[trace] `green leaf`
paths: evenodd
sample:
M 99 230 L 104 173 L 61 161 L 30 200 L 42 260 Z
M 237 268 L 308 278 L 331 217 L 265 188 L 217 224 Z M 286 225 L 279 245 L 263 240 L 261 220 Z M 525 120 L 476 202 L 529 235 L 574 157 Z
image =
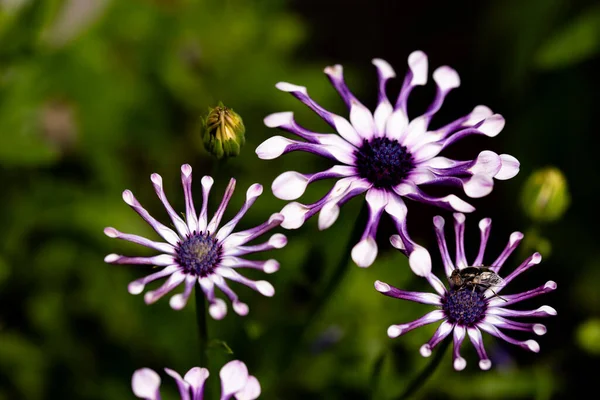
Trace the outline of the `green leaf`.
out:
M 572 20 L 565 26 L 553 35 L 541 46 L 536 55 L 536 63 L 540 69 L 555 69 L 568 67 L 584 61 L 592 57 L 600 51 L 600 7 L 594 7 L 584 12 Z

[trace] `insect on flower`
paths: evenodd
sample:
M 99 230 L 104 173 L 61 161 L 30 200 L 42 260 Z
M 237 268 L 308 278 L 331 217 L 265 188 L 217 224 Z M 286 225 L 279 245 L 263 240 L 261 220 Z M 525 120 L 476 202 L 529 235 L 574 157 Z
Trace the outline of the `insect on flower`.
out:
M 448 279 L 453 290 L 457 291 L 469 288 L 473 291 L 477 290 L 485 292 L 485 290 L 489 289 L 497 296 L 492 287 L 504 286 L 504 281 L 501 277 L 488 267 L 482 266 L 469 266 L 462 269 L 457 268 L 452 271 L 452 273 Z
M 536 353 L 540 351 L 540 345 L 534 339 L 520 340 L 508 335 L 505 331 L 519 331 L 528 332 L 540 336 L 546 333 L 546 326 L 537 322 L 520 322 L 520 318 L 537 318 L 557 315 L 557 311 L 546 304 L 531 310 L 513 309 L 512 306 L 525 300 L 556 290 L 557 284 L 553 281 L 548 281 L 542 285 L 524 292 L 498 295 L 501 291 L 505 290 L 514 279 L 541 262 L 542 256 L 538 253 L 534 253 L 526 259 L 510 273 L 499 276 L 505 262 L 518 246 L 524 236 L 519 232 L 512 233 L 506 247 L 494 261 L 488 264 L 483 261 L 491 227 L 491 219 L 487 218 L 480 221 L 479 225 L 481 236 L 478 254 L 472 262 L 467 261 L 464 243 L 465 225 L 465 214 L 455 212 L 454 219 L 456 242 L 455 260 L 451 259 L 444 232 L 445 220 L 439 216 L 434 217 L 434 224 L 444 270 L 444 275 L 450 283 L 450 288 L 445 287 L 442 281 L 431 272 L 425 276 L 435 293 L 406 291 L 380 281 L 375 281 L 375 289 L 386 296 L 433 306 L 437 308 L 411 322 L 392 325 L 387 330 L 389 338 L 396 338 L 424 325 L 441 322 L 431 339 L 420 348 L 421 355 L 429 357 L 435 347 L 449 336 L 453 341 L 453 366 L 457 371 L 466 368 L 466 361 L 460 354 L 460 347 L 468 336 L 480 358 L 479 367 L 484 370 L 491 368 L 492 364 L 484 347 L 482 331 L 507 342 Z M 415 260 L 425 264 L 420 270 L 427 271 L 431 262 L 428 252 L 424 248 Z M 398 242 L 398 237 L 391 237 L 392 242 Z

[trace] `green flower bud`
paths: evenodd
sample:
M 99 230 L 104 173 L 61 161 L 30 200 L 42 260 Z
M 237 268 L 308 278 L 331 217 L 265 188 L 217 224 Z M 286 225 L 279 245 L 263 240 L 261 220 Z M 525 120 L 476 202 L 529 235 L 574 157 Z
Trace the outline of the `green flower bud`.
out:
M 566 179 L 560 170 L 554 167 L 547 167 L 532 173 L 527 180 L 523 188 L 522 193 L 521 200 L 524 211 L 532 220 L 539 222 L 548 222 L 557 220 L 563 215 L 570 203 L 570 196 Z
M 583 323 L 577 328 L 576 335 L 577 341 L 579 346 L 583 349 L 592 354 L 596 355 L 600 354 L 600 320 L 597 318 L 592 318 Z
M 245 128 L 241 117 L 230 108 L 225 107 L 220 101 L 218 106 L 214 108 L 209 108 L 209 112 L 206 119 L 202 119 L 202 137 L 204 146 L 206 150 L 218 159 L 238 156 L 242 147 L 245 142 Z

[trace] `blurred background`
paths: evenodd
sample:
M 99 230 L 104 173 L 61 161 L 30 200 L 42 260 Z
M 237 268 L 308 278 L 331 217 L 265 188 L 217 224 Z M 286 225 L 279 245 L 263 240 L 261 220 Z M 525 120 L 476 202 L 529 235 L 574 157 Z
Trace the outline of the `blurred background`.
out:
M 498 182 L 490 196 L 472 202 L 478 209 L 467 220 L 467 252 L 472 255 L 479 247 L 477 221 L 492 216 L 493 228 L 485 262 L 493 262 L 514 230 L 525 232 L 527 237 L 504 267 L 508 272 L 535 250 L 542 252 L 545 260 L 510 285 L 516 293 L 555 279 L 559 290 L 521 305 L 529 310 L 547 304 L 558 309 L 558 316 L 547 320 L 548 333 L 538 339 L 542 352 L 533 354 L 486 336 L 486 346 L 494 364 L 492 371 L 480 371 L 471 344 L 462 346 L 468 368 L 455 373 L 449 353 L 416 398 L 553 399 L 592 387 L 600 353 L 600 256 L 598 233 L 596 149 L 599 143 L 597 116 L 600 61 L 600 8 L 596 2 L 560 0 L 428 1 L 203 0 L 0 0 L 0 369 L 0 399 L 131 399 L 130 379 L 135 368 L 150 367 L 162 372 L 164 398 L 175 398 L 175 384 L 161 370 L 165 366 L 183 373 L 198 364 L 199 350 L 193 300 L 179 313 L 170 309 L 166 298 L 151 306 L 126 291 L 127 283 L 148 273 L 145 268 L 104 264 L 105 254 L 149 255 L 144 248 L 107 238 L 102 231 L 106 226 L 156 239 L 155 233 L 121 199 L 122 190 L 130 188 L 150 213 L 165 223 L 167 218 L 148 177 L 155 171 L 163 176 L 167 195 L 177 210 L 184 210 L 179 168 L 184 162 L 193 165 L 196 200 L 199 205 L 200 177 L 213 171 L 213 159 L 202 149 L 198 119 L 220 100 L 240 114 L 247 128 L 242 155 L 225 163 L 219 170 L 208 211 L 214 212 L 230 176 L 239 181 L 225 218 L 238 211 L 248 185 L 259 181 L 266 189 L 240 226 L 257 226 L 286 203 L 272 196 L 269 183 L 283 171 L 317 172 L 331 165 L 312 154 L 290 154 L 273 161 L 259 161 L 253 149 L 277 132 L 262 125 L 267 114 L 293 110 L 302 124 L 318 132 L 326 126 L 291 96 L 274 89 L 275 82 L 286 81 L 308 87 L 310 94 L 324 107 L 346 116 L 347 110 L 322 72 L 325 66 L 343 63 L 349 87 L 371 108 L 376 104 L 377 79 L 371 58 L 385 58 L 400 76 L 389 87 L 390 98 L 396 98 L 412 50 L 427 52 L 431 70 L 447 63 L 459 72 L 463 85 L 451 93 L 433 123 L 442 126 L 483 103 L 505 117 L 508 124 L 498 138 L 469 138 L 446 154 L 470 160 L 484 148 L 518 157 L 522 171 L 512 180 Z M 408 322 L 428 312 L 431 308 L 382 296 L 372 288 L 376 278 L 408 290 L 430 290 L 411 274 L 404 257 L 389 245 L 388 238 L 395 230 L 385 216 L 379 230 L 380 255 L 372 268 L 360 269 L 350 263 L 343 279 L 303 339 L 298 337 L 312 301 L 317 298 L 345 247 L 349 232 L 364 197 L 345 204 L 335 225 L 321 233 L 314 219 L 289 234 L 288 247 L 260 256 L 279 259 L 282 270 L 267 277 L 277 289 L 272 300 L 234 283 L 237 292 L 250 306 L 250 314 L 242 319 L 231 311 L 223 321 L 210 321 L 209 336 L 227 344 L 211 349 L 209 368 L 215 385 L 221 364 L 233 358 L 244 360 L 263 387 L 263 399 L 395 399 L 427 361 L 417 349 L 430 338 L 437 325 L 424 327 L 392 341 L 385 333 L 390 324 Z M 413 238 L 430 249 L 438 274 L 442 269 L 430 219 L 438 213 L 446 217 L 449 241 L 452 214 L 411 202 L 408 221 Z M 435 92 L 433 82 L 412 92 L 409 111 L 415 116 L 426 108 Z M 319 199 L 333 182 L 313 184 L 301 200 Z M 250 270 L 248 277 L 263 279 L 265 274 Z

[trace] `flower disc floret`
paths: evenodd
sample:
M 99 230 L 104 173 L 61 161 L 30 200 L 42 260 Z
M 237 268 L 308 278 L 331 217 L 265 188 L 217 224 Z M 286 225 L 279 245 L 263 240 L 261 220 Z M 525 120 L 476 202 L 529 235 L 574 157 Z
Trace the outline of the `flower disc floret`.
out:
M 420 352 L 425 357 L 431 356 L 433 348 L 446 339 L 453 340 L 453 365 L 456 370 L 463 370 L 466 365 L 466 360 L 460 356 L 460 348 L 464 340 L 468 336 L 480 358 L 479 367 L 485 370 L 489 369 L 492 364 L 486 352 L 483 342 L 482 331 L 510 343 L 536 353 L 540 351 L 539 344 L 534 340 L 517 340 L 507 335 L 504 330 L 524 331 L 538 335 L 546 334 L 546 327 L 539 323 L 527 323 L 513 320 L 525 317 L 544 317 L 557 315 L 555 308 L 545 305 L 533 310 L 514 310 L 510 306 L 530 298 L 555 290 L 557 286 L 555 282 L 549 281 L 539 287 L 517 294 L 500 294 L 512 280 L 533 266 L 541 263 L 541 255 L 535 252 L 505 277 L 496 279 L 493 287 L 480 284 L 445 287 L 443 281 L 449 281 L 454 271 L 469 268 L 465 273 L 470 273 L 474 266 L 486 266 L 486 272 L 490 271 L 498 275 L 506 260 L 514 251 L 524 236 L 518 231 L 511 234 L 507 246 L 492 263 L 484 263 L 484 256 L 491 229 L 491 219 L 487 218 L 480 221 L 481 240 L 477 255 L 471 263 L 467 262 L 464 245 L 465 215 L 458 213 L 454 213 L 456 242 L 455 261 L 451 260 L 444 232 L 444 219 L 439 216 L 434 217 L 434 225 L 445 273 L 442 281 L 430 272 L 423 274 L 436 293 L 409 292 L 380 281 L 375 281 L 375 289 L 384 295 L 396 298 L 434 306 L 437 308 L 414 321 L 396 325 L 391 325 L 388 329 L 388 337 L 395 338 L 422 326 L 437 322 L 441 322 L 431 339 L 421 347 Z M 419 248 L 416 255 L 411 254 L 416 264 L 424 264 L 419 267 L 422 271 L 426 271 L 432 261 L 425 249 Z
M 447 147 L 470 135 L 497 136 L 504 127 L 504 118 L 483 105 L 477 106 L 468 114 L 440 127 L 429 126 L 433 117 L 440 109 L 449 92 L 460 85 L 459 75 L 452 68 L 445 66 L 438 67 L 432 74 L 438 90 L 429 108 L 421 115 L 411 120 L 408 116 L 408 99 L 413 89 L 428 82 L 428 58 L 422 51 L 414 51 L 408 58 L 408 70 L 395 103 L 390 102 L 386 92 L 387 82 L 397 74 L 385 60 L 373 59 L 379 78 L 377 105 L 373 113 L 359 101 L 346 85 L 341 64 L 325 68 L 325 73 L 350 110 L 348 119 L 324 109 L 310 97 L 306 88 L 286 82 L 279 82 L 275 87 L 291 94 L 311 109 L 331 127 L 334 133 L 316 133 L 297 123 L 292 112 L 280 112 L 267 116 L 264 121 L 268 127 L 281 129 L 297 136 L 300 140 L 279 136 L 271 137 L 255 149 L 259 158 L 269 160 L 293 151 L 307 151 L 329 159 L 335 164 L 329 169 L 317 173 L 284 172 L 273 181 L 272 190 L 276 197 L 285 200 L 295 200 L 301 197 L 310 183 L 324 179 L 338 180 L 326 195 L 311 205 L 292 201 L 281 210 L 285 218 L 282 227 L 289 229 L 299 228 L 309 218 L 318 213 L 318 229 L 327 229 L 337 220 L 342 205 L 352 198 L 365 193 L 370 215 L 361 238 L 352 250 L 352 258 L 359 267 L 369 267 L 377 256 L 376 232 L 384 210 L 395 222 L 401 239 L 398 248 L 407 254 L 413 253 L 419 246 L 411 240 L 406 230 L 407 208 L 404 200 L 409 199 L 458 212 L 472 212 L 475 208 L 456 195 L 433 196 L 422 189 L 422 185 L 434 185 L 460 187 L 469 198 L 480 198 L 492 192 L 495 180 L 511 179 L 519 172 L 519 162 L 514 157 L 485 150 L 471 160 L 454 160 L 441 155 Z M 410 265 L 415 273 L 420 274 L 412 259 Z
M 485 295 L 481 291 L 475 290 L 450 290 L 442 300 L 442 309 L 447 317 L 448 321 L 454 324 L 460 324 L 466 326 L 472 326 L 479 322 L 484 318 L 487 307 L 487 303 Z
M 176 262 L 183 267 L 183 271 L 189 274 L 193 274 L 199 277 L 204 277 L 212 274 L 220 262 L 222 249 L 217 239 L 209 233 L 201 233 L 193 232 L 182 241 L 176 248 Z
M 126 240 L 156 250 L 162 254 L 149 257 L 133 257 L 111 254 L 105 257 L 105 262 L 116 264 L 142 264 L 156 266 L 163 269 L 129 283 L 128 289 L 131 294 L 140 294 L 150 282 L 163 278 L 168 278 L 158 289 L 145 292 L 144 299 L 148 305 L 155 302 L 183 283 L 184 291 L 171 297 L 170 304 L 173 309 L 184 308 L 197 282 L 209 303 L 209 312 L 214 319 L 221 319 L 226 315 L 227 307 L 224 301 L 216 297 L 214 289 L 220 289 L 231 301 L 235 312 L 240 315 L 248 314 L 248 307 L 229 286 L 226 280 L 234 281 L 245 285 L 266 296 L 273 296 L 275 291 L 268 281 L 252 281 L 236 271 L 241 268 L 249 268 L 261 270 L 266 273 L 273 273 L 279 269 L 279 263 L 272 259 L 263 261 L 249 260 L 241 256 L 284 247 L 288 241 L 283 234 L 275 234 L 265 243 L 250 245 L 248 243 L 281 224 L 284 216 L 275 213 L 263 224 L 246 230 L 233 233 L 236 226 L 263 191 L 260 184 L 251 185 L 246 194 L 246 201 L 235 217 L 219 228 L 224 213 L 235 188 L 235 180 L 231 179 L 220 205 L 212 219 L 208 221 L 208 197 L 214 181 L 209 175 L 201 179 L 203 203 L 200 213 L 196 213 L 191 193 L 192 169 L 187 163 L 181 168 L 186 210 L 184 219 L 175 211 L 168 201 L 163 189 L 162 177 L 157 174 L 151 174 L 151 181 L 173 224 L 174 230 L 159 222 L 146 211 L 128 189 L 123 194 L 123 199 L 132 208 L 161 236 L 164 242 L 158 242 L 135 235 L 121 232 L 111 226 L 103 230 L 108 237 Z
M 375 138 L 370 141 L 364 140 L 362 146 L 355 152 L 356 160 L 356 167 L 360 177 L 366 179 L 378 188 L 391 188 L 397 185 L 405 179 L 414 167 L 412 155 L 408 151 L 406 147 L 401 145 L 397 140 L 391 140 L 387 138 Z

